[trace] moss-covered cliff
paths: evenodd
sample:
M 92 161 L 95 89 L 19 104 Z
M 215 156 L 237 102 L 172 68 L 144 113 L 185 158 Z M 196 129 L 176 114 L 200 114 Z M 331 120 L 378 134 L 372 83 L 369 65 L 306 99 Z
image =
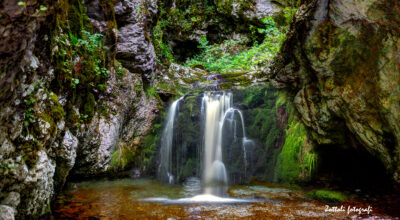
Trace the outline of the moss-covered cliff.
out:
M 296 96 L 294 100 L 297 110 L 301 113 L 303 121 L 312 132 L 314 138 L 321 146 L 322 152 L 327 145 L 327 150 L 333 145 L 340 151 L 344 149 L 356 149 L 367 152 L 380 160 L 387 172 L 394 180 L 399 181 L 399 105 L 400 101 L 399 90 L 400 62 L 398 53 L 399 47 L 399 17 L 394 15 L 399 14 L 399 1 L 367 1 L 359 2 L 334 0 L 332 1 L 310 1 L 302 5 L 297 12 L 286 40 L 273 66 L 270 75 L 274 83 L 279 86 L 289 88 Z
M 112 153 L 123 146 L 137 152 L 150 129 L 157 112 L 159 100 L 144 93 L 147 88 L 145 71 L 131 71 L 125 68 L 115 59 L 119 43 L 115 13 L 115 2 L 106 0 L 98 1 L 62 0 L 64 1 L 7 1 L 1 3 L 1 70 L 0 79 L 1 83 L 0 140 L 0 173 L 2 177 L 0 181 L 0 199 L 7 209 L 20 218 L 37 217 L 48 213 L 51 199 L 62 187 L 67 178 L 90 176 L 114 172 L 110 165 Z M 131 21 L 142 24 L 145 20 Z M 88 7 L 92 4 L 96 4 L 96 8 Z

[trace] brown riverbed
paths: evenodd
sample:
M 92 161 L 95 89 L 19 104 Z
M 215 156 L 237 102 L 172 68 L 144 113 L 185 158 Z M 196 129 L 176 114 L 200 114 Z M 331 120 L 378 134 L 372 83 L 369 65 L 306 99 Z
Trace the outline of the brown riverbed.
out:
M 253 201 L 244 203 L 239 202 L 226 204 L 204 203 L 195 204 L 191 203 L 176 204 L 174 199 L 189 197 L 199 194 L 199 189 L 190 185 L 178 186 L 164 186 L 153 180 L 147 179 L 122 179 L 118 180 L 100 180 L 77 183 L 70 183 L 64 193 L 57 197 L 52 206 L 53 219 L 339 219 L 362 218 L 392 219 L 396 217 L 386 211 L 376 203 L 366 202 L 361 200 L 351 199 L 339 204 L 331 205 L 307 198 L 307 192 L 301 189 L 295 189 L 277 185 L 265 184 L 260 184 L 237 186 L 230 187 L 228 193 L 230 197 L 245 199 Z M 361 214 L 355 212 L 347 213 L 348 206 L 367 209 L 369 205 L 372 209 L 369 215 L 365 212 Z M 141 199 L 156 198 L 169 198 L 162 202 L 148 202 Z M 333 206 L 343 207 L 344 211 L 333 211 Z M 329 206 L 330 210 L 326 210 Z

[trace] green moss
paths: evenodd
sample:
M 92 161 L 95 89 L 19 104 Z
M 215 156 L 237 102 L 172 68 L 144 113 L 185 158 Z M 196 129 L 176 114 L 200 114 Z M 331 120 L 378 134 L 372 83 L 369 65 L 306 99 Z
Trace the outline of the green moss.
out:
M 65 116 L 65 112 L 63 108 L 59 105 L 56 105 L 51 108 L 51 115 L 54 119 L 58 121 L 59 120 L 60 120 Z
M 318 200 L 325 203 L 333 204 L 337 204 L 347 199 L 348 197 L 348 196 L 340 192 L 327 190 L 317 190 L 315 191 L 310 192 L 306 195 L 310 198 Z
M 38 159 L 38 153 L 42 148 L 41 144 L 35 139 L 33 140 L 27 141 L 24 143 L 23 144 L 21 148 L 23 150 L 24 154 L 23 159 L 28 168 L 33 168 L 36 163 Z
M 141 150 L 139 158 L 138 158 L 140 162 L 140 166 L 144 168 L 145 169 L 150 166 L 153 161 L 156 150 L 156 144 L 158 140 L 161 130 L 161 124 L 154 124 L 152 134 L 150 134 L 146 136 L 144 145 L 142 150 Z
M 145 89 L 145 91 L 146 95 L 150 98 L 159 98 L 158 92 L 156 87 L 152 86 L 151 86 Z
M 78 123 L 79 122 L 79 118 L 75 111 L 74 109 L 73 111 L 72 105 L 69 105 L 68 108 L 67 118 L 67 122 L 71 124 L 72 125 L 74 125 Z
M 126 166 L 134 161 L 135 157 L 135 152 L 130 147 L 126 146 L 126 144 L 122 142 L 121 142 L 117 150 L 113 152 L 110 163 L 111 167 L 116 170 L 125 168 Z
M 68 14 L 68 23 L 73 33 L 80 33 L 81 30 L 90 30 L 92 29 L 90 20 L 86 14 L 86 9 L 82 0 L 69 0 L 69 6 L 70 6 Z
M 304 125 L 297 116 L 297 112 L 291 103 L 287 101 L 290 99 L 287 94 L 281 91 L 277 93 L 278 98 L 275 104 L 275 108 L 276 112 L 280 108 L 285 108 L 288 115 L 288 124 L 286 132 L 286 136 L 284 144 L 278 158 L 274 176 L 274 180 L 279 182 L 290 183 L 307 180 L 312 177 L 313 172 L 316 168 L 317 159 L 317 155 L 314 151 L 311 141 L 309 140 L 307 131 Z
M 49 96 L 50 100 L 54 103 L 52 104 L 59 104 L 59 102 L 58 98 L 56 94 L 52 92 L 51 91 Z
M 51 92 L 49 96 L 50 99 L 52 103 L 52 106 L 50 111 L 50 115 L 57 121 L 61 119 L 65 116 L 65 112 L 63 108 L 60 104 L 57 95 L 55 93 Z
M 301 160 L 301 154 L 303 145 L 306 138 L 306 132 L 304 126 L 299 122 L 296 122 L 289 124 L 284 145 L 278 159 L 277 166 L 275 170 L 275 180 L 280 182 L 291 183 L 296 181 L 299 177 L 301 169 L 299 165 Z
M 40 112 L 42 113 L 38 113 L 35 115 L 38 120 L 42 120 L 48 123 L 49 123 L 50 127 L 48 128 L 48 132 L 49 134 L 53 134 L 54 131 L 56 126 L 55 122 L 52 116 L 44 112 Z M 40 134 L 41 132 L 41 130 L 39 126 L 40 123 L 38 122 L 36 122 L 33 127 L 33 130 L 35 134 Z
M 88 116 L 88 117 L 89 122 L 90 120 L 94 115 L 95 111 L 95 104 L 96 104 L 94 95 L 93 94 L 89 92 L 87 95 L 85 102 L 85 104 L 83 106 L 83 114 L 84 114 Z
M 79 0 L 62 0 L 55 7 L 55 24 L 50 25 L 52 34 L 51 39 L 52 62 L 55 68 L 56 79 L 52 83 L 52 90 L 58 93 L 68 93 L 71 106 L 66 108 L 63 114 L 63 109 L 57 103 L 59 102 L 54 99 L 55 106 L 50 109 L 51 114 L 57 121 L 64 116 L 66 110 L 68 113 L 67 118 L 71 124 L 75 124 L 79 122 L 79 117 L 72 110 L 72 106 L 76 106 L 87 120 L 85 118 L 85 123 L 90 121 L 94 114 L 96 105 L 96 96 L 92 95 L 101 92 L 106 89 L 110 71 L 108 69 L 115 64 L 114 60 L 115 54 L 115 37 L 112 30 L 116 27 L 115 17 L 112 0 L 101 0 L 99 3 L 105 14 L 107 22 L 106 40 L 102 34 L 90 33 L 93 29 L 90 21 L 86 13 L 86 8 L 83 1 Z M 107 48 L 103 45 L 106 41 L 111 48 Z
M 233 86 L 232 83 L 228 83 L 230 82 L 227 83 L 223 83 L 219 84 L 220 89 L 223 90 L 227 90 L 232 89 Z

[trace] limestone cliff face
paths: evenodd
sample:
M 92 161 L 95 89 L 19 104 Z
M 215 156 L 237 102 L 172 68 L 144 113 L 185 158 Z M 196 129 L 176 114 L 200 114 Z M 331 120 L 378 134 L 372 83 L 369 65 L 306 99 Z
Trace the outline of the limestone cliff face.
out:
M 361 147 L 379 159 L 396 181 L 400 182 L 400 95 L 399 91 L 400 83 L 400 16 L 400 2 L 393 0 L 378 1 L 374 0 L 359 1 L 341 0 L 312 0 L 305 3 L 299 8 L 292 23 L 287 39 L 271 70 L 271 79 L 277 86 L 290 88 L 296 95 L 294 102 L 304 122 L 313 132 L 314 138 L 322 145 L 326 144 L 349 147 Z
M 117 22 L 119 29 L 117 49 L 117 57 L 130 71 L 142 73 L 144 74 L 144 80 L 151 81 L 151 74 L 156 70 L 156 63 L 155 61 L 156 57 L 151 40 L 152 21 L 155 17 L 157 13 L 157 1 L 145 0 L 126 0 L 120 1 L 115 5 L 115 10 Z
M 143 71 L 134 72 L 128 65 L 126 70 L 115 62 L 114 58 L 118 51 L 126 50 L 130 57 L 140 56 L 147 57 L 148 51 L 130 50 L 134 46 L 123 44 L 124 34 L 116 32 L 114 5 L 109 1 L 87 1 L 88 11 L 82 2 L 73 0 L 53 1 L 27 1 L 23 6 L 13 1 L 1 1 L 0 10 L 0 86 L 0 201 L 1 217 L 7 218 L 18 217 L 35 217 L 48 213 L 51 199 L 62 187 L 68 175 L 80 176 L 95 175 L 110 172 L 110 162 L 112 153 L 121 145 L 134 149 L 140 146 L 148 132 L 157 113 L 158 100 L 148 97 L 144 92 L 142 76 L 149 68 L 143 67 Z M 83 29 L 104 35 L 104 48 L 100 50 L 95 36 L 79 32 Z M 96 45 L 95 49 L 82 50 L 79 55 L 69 52 L 87 46 L 91 42 Z M 155 60 L 145 58 L 147 63 L 145 66 L 155 66 Z M 117 4 L 133 4 L 132 7 L 139 7 L 139 3 L 122 1 Z M 127 19 L 124 25 L 134 25 L 139 21 Z M 147 40 L 140 38 L 135 41 L 142 45 L 148 44 Z M 84 40 L 83 44 L 74 48 L 79 39 Z M 130 63 L 141 66 L 141 63 L 134 59 Z

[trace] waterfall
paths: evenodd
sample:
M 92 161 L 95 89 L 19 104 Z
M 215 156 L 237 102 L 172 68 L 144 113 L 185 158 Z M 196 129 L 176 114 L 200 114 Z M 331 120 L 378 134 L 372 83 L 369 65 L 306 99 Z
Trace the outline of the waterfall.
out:
M 172 170 L 172 156 L 173 138 L 174 124 L 179 102 L 184 98 L 182 97 L 172 103 L 168 111 L 167 117 L 166 124 L 163 131 L 161 140 L 160 157 L 160 163 L 158 171 L 158 176 L 161 181 L 165 183 L 174 184 L 174 176 Z
M 224 163 L 222 161 L 222 131 L 226 113 L 232 107 L 232 94 L 224 92 L 208 92 L 204 94 L 202 104 L 204 107 L 203 112 L 205 121 L 204 136 L 204 150 L 203 175 L 204 193 L 222 196 L 225 192 L 228 181 L 227 174 Z
M 229 108 L 224 117 L 224 121 L 225 120 L 229 119 L 231 130 L 233 130 L 233 134 L 234 142 L 238 141 L 237 140 L 237 124 L 234 118 L 236 112 L 239 115 L 241 123 L 242 129 L 242 147 L 244 166 L 244 176 L 246 179 L 247 173 L 247 159 L 246 146 L 250 144 L 254 145 L 254 142 L 246 137 L 244 118 L 242 112 L 238 109 L 233 108 Z
M 222 196 L 226 195 L 228 183 L 228 173 L 234 182 L 239 179 L 242 180 L 247 178 L 247 171 L 248 167 L 246 147 L 255 143 L 246 137 L 245 127 L 243 114 L 239 109 L 233 108 L 233 96 L 231 92 L 222 91 L 218 92 L 213 92 L 205 92 L 198 106 L 200 115 L 199 119 L 200 129 L 197 131 L 200 136 L 197 156 L 199 163 L 195 165 L 188 166 L 186 162 L 181 162 L 193 157 L 187 157 L 188 152 L 192 151 L 186 145 L 185 137 L 180 135 L 181 129 L 186 129 L 181 125 L 191 121 L 184 118 L 177 118 L 177 113 L 179 111 L 179 104 L 183 97 L 173 102 L 169 108 L 165 126 L 161 137 L 160 158 L 160 164 L 158 170 L 158 176 L 161 181 L 168 184 L 173 184 L 179 182 L 185 170 L 198 168 L 200 165 L 202 192 L 207 195 Z M 223 162 L 234 148 L 236 158 L 231 158 L 238 162 L 240 167 L 233 168 L 231 172 L 227 171 L 232 164 L 231 160 Z M 174 123 L 179 124 L 179 128 L 174 128 Z M 181 111 L 185 114 L 185 105 Z M 191 177 L 189 176 L 183 176 L 185 178 Z M 239 157 L 238 151 L 241 152 Z M 222 152 L 226 150 L 229 152 Z

